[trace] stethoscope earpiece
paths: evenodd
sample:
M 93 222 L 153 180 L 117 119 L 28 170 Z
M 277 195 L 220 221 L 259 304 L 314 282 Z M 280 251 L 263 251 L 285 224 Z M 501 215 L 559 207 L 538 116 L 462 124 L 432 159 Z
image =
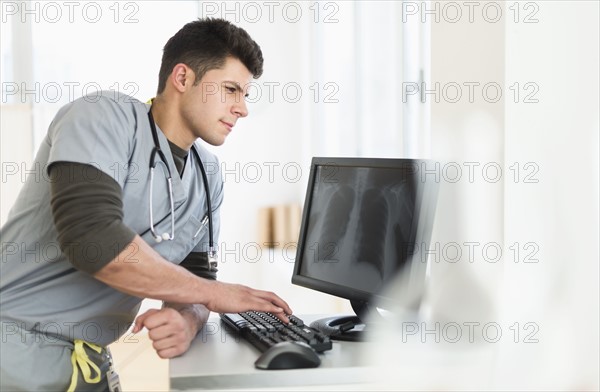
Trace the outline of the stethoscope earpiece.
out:
M 161 243 L 164 239 L 166 241 L 171 240 L 171 236 L 167 233 L 166 232 L 161 235 L 162 236 L 154 235 L 154 238 L 157 243 Z

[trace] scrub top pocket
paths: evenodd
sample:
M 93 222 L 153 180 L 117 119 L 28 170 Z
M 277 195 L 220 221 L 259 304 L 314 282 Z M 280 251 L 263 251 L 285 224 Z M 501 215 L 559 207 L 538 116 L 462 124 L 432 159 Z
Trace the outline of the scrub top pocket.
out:
M 188 220 L 183 227 L 178 227 L 176 224 L 175 237 L 174 241 L 168 241 L 171 245 L 168 255 L 167 260 L 179 264 L 196 246 L 199 242 L 205 238 L 204 234 L 207 230 L 207 224 L 203 227 L 195 238 L 193 238 L 196 233 L 202 225 L 201 221 L 192 215 Z

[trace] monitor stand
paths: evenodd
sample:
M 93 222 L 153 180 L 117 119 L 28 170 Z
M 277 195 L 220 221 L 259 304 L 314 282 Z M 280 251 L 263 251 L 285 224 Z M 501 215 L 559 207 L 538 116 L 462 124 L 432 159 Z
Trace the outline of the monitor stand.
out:
M 310 327 L 317 329 L 334 340 L 349 341 L 363 341 L 367 340 L 366 336 L 368 331 L 365 330 L 367 326 L 364 322 L 373 311 L 372 311 L 367 302 L 350 300 L 352 307 L 356 315 L 341 316 L 318 319 L 310 324 Z M 375 309 L 374 313 L 378 313 Z

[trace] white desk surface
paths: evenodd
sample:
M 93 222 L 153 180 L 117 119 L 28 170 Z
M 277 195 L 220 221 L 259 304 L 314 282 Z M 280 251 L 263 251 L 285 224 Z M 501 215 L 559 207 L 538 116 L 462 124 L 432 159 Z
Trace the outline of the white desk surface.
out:
M 370 369 L 363 359 L 363 355 L 365 342 L 345 342 L 333 341 L 333 349 L 320 354 L 322 362 L 318 368 L 281 370 L 259 370 L 254 367 L 254 361 L 262 354 L 248 342 L 236 336 L 216 316 L 210 318 L 205 328 L 198 335 L 187 352 L 182 356 L 170 360 L 169 371 L 171 390 L 224 389 L 239 389 L 295 387 L 362 384 L 371 382 Z M 326 315 L 317 316 L 298 315 L 307 324 Z

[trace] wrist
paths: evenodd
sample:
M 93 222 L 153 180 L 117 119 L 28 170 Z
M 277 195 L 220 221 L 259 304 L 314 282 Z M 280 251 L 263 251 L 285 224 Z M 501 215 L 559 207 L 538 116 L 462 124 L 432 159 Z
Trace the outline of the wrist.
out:
M 185 322 L 187 332 L 191 340 L 196 336 L 200 329 L 200 325 L 202 321 L 198 314 L 194 311 L 187 307 L 179 310 L 179 311 Z
M 200 278 L 203 282 L 203 285 L 199 292 L 203 293 L 201 301 L 197 302 L 197 303 L 202 305 L 208 309 L 209 311 L 213 309 L 214 300 L 214 296 L 218 291 L 215 286 L 219 283 L 217 281 Z
M 181 315 L 185 321 L 186 329 L 192 334 L 191 338 L 195 337 L 198 332 L 203 328 L 208 319 L 210 312 L 205 306 L 200 304 L 192 305 L 179 306 L 175 308 Z

